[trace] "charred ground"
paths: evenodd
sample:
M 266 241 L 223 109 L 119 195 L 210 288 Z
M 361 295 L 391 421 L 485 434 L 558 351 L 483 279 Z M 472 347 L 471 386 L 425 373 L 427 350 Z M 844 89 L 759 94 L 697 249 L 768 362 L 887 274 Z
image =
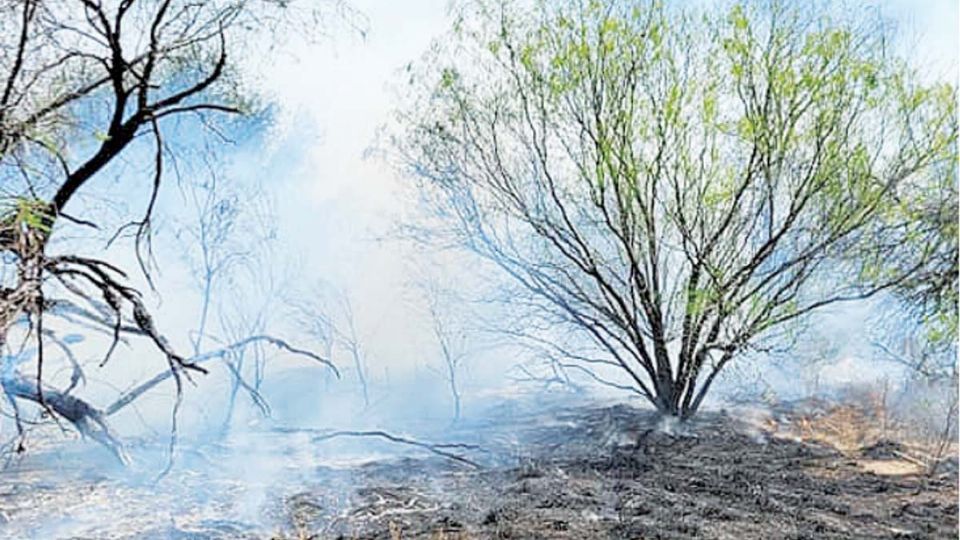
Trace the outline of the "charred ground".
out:
M 478 469 L 437 455 L 384 459 L 350 467 L 313 464 L 288 453 L 284 467 L 299 469 L 300 481 L 270 487 L 269 493 L 248 516 L 237 510 L 244 486 L 216 480 L 200 467 L 215 467 L 217 450 L 165 480 L 163 490 L 122 488 L 106 478 L 29 482 L 27 472 L 5 474 L 0 490 L 0 506 L 11 532 L 25 531 L 30 519 L 49 519 L 50 512 L 36 512 L 36 506 L 72 504 L 77 511 L 120 497 L 128 515 L 106 516 L 99 523 L 45 536 L 60 538 L 259 538 L 290 539 L 323 538 L 663 538 L 955 538 L 957 531 L 957 458 L 952 458 L 932 477 L 911 466 L 908 448 L 885 440 L 851 452 L 794 437 L 787 428 L 797 421 L 779 413 L 706 412 L 690 426 L 667 425 L 650 412 L 619 405 L 556 408 L 548 414 L 503 409 L 488 420 L 445 430 L 448 438 L 480 444 L 484 450 L 452 450 L 484 465 Z M 315 435 L 272 432 L 274 448 L 311 445 Z M 179 519 L 147 518 L 150 501 L 157 505 L 181 505 Z M 178 488 L 192 497 L 176 496 Z
M 524 443 L 519 465 L 472 472 L 429 472 L 414 463 L 370 466 L 364 469 L 348 515 L 332 516 L 326 513 L 320 486 L 288 500 L 298 534 L 356 538 L 811 538 L 954 538 L 957 530 L 957 487 L 955 467 L 933 478 L 896 468 L 903 459 L 876 446 L 864 450 L 863 460 L 823 445 L 776 437 L 725 413 L 708 413 L 682 433 L 666 433 L 653 414 L 622 406 L 597 409 L 572 409 L 557 413 L 544 428 L 533 423 L 520 427 Z M 897 474 L 878 474 L 867 470 L 886 460 Z

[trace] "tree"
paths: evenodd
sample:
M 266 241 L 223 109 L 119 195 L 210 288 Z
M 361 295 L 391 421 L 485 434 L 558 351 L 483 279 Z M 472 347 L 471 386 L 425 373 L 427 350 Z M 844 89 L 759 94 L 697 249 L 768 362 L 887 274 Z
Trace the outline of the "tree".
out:
M 370 407 L 368 368 L 367 362 L 368 356 L 358 329 L 349 291 L 332 284 L 320 283 L 315 287 L 309 300 L 294 300 L 290 302 L 303 331 L 325 347 L 332 353 L 335 349 L 341 349 L 349 355 L 361 394 L 365 409 Z
M 277 280 L 276 269 L 283 266 L 270 244 L 276 239 L 276 218 L 270 196 L 255 180 L 252 185 L 225 181 L 219 171 L 226 165 L 218 161 L 205 160 L 205 180 L 201 182 L 187 180 L 181 181 L 181 190 L 185 199 L 187 214 L 175 233 L 194 279 L 200 302 L 195 331 L 191 338 L 194 356 L 202 353 L 204 341 L 225 342 L 238 342 L 250 336 L 267 332 L 277 297 L 281 296 L 282 279 Z M 237 394 L 242 389 L 248 393 L 253 403 L 266 415 L 270 409 L 259 393 L 263 379 L 265 352 L 260 344 L 233 351 L 222 360 L 231 377 L 231 385 L 221 432 L 226 433 L 234 416 Z M 245 367 L 252 365 L 253 372 L 250 381 L 244 376 Z
M 534 311 L 554 334 L 577 335 L 608 363 L 616 365 L 639 393 L 663 413 L 688 418 L 697 412 L 718 374 L 739 355 L 771 345 L 795 323 L 824 305 L 864 298 L 915 277 L 923 259 L 892 269 L 880 264 L 897 249 L 895 230 L 915 230 L 915 220 L 876 225 L 891 216 L 896 187 L 942 173 L 956 162 L 957 122 L 953 85 L 923 85 L 905 62 L 889 54 L 890 28 L 878 14 L 843 11 L 831 4 L 820 11 L 781 2 L 738 3 L 724 13 L 621 0 L 578 2 L 572 0 L 523 6 L 508 2 L 471 1 L 458 17 L 453 33 L 436 46 L 422 67 L 410 66 L 411 101 L 400 111 L 394 141 L 403 166 L 417 181 L 430 212 L 427 223 L 441 240 L 463 246 L 499 266 L 515 286 L 514 303 Z
M 925 262 L 914 275 L 893 288 L 891 297 L 881 307 L 877 322 L 879 336 L 874 339 L 874 345 L 884 358 L 899 363 L 907 368 L 905 395 L 926 414 L 909 419 L 912 430 L 926 436 L 934 449 L 929 464 L 928 472 L 932 475 L 936 473 L 947 450 L 957 439 L 957 416 L 960 404 L 957 387 L 960 368 L 957 355 L 960 302 L 958 291 L 960 248 L 958 241 L 958 162 L 944 164 L 943 172 L 931 181 L 906 185 L 898 191 L 894 217 L 905 217 L 914 226 L 899 234 L 900 248 L 884 261 L 883 270 L 894 273 L 918 260 Z M 931 413 L 936 424 L 932 430 L 929 425 Z
M 65 3 L 36 0 L 0 0 L 0 24 L 9 31 L 0 36 L 0 184 L 3 205 L 0 211 L 0 251 L 4 256 L 4 280 L 0 287 L 0 349 L 13 348 L 16 336 L 35 343 L 36 357 L 23 354 L 7 355 L 1 384 L 8 398 L 32 401 L 110 447 L 123 459 L 122 452 L 105 419 L 160 382 L 173 378 L 177 388 L 173 433 L 184 377 L 206 371 L 201 363 L 255 343 L 269 342 L 289 350 L 288 344 L 269 336 L 250 336 L 239 342 L 188 357 L 182 356 L 159 330 L 139 291 L 129 284 L 125 271 L 109 262 L 70 250 L 71 243 L 51 248 L 59 230 L 71 227 L 97 227 L 98 215 L 72 214 L 71 209 L 87 212 L 89 208 L 74 201 L 98 178 L 107 175 L 123 155 L 149 154 L 149 190 L 143 213 L 116 231 L 118 235 L 131 233 L 140 265 L 147 277 L 151 223 L 159 191 L 169 176 L 165 166 L 173 157 L 164 131 L 181 122 L 198 119 L 193 127 L 208 126 L 217 135 L 227 124 L 217 122 L 247 112 L 253 103 L 244 91 L 239 63 L 245 46 L 268 43 L 310 12 L 283 1 L 223 0 L 73 0 Z M 47 342 L 69 345 L 53 336 L 46 324 L 49 317 L 106 333 L 111 341 L 99 365 L 105 366 L 124 337 L 144 337 L 167 360 L 168 370 L 127 393 L 103 411 L 69 393 L 44 384 L 43 371 Z M 126 170 L 117 188 L 130 191 L 142 179 Z M 32 362 L 32 382 L 16 368 Z
M 460 422 L 462 411 L 462 394 L 460 386 L 460 378 L 463 365 L 468 355 L 467 333 L 463 327 L 453 320 L 449 307 L 451 301 L 444 292 L 436 281 L 426 280 L 421 285 L 422 292 L 427 304 L 433 334 L 439 346 L 442 368 L 436 371 L 449 389 L 453 406 L 452 423 Z
M 198 354 L 207 335 L 215 296 L 219 287 L 230 278 L 233 271 L 251 255 L 249 246 L 244 245 L 242 228 L 240 195 L 222 186 L 218 173 L 211 169 L 207 182 L 188 182 L 184 190 L 191 216 L 176 232 L 185 249 L 185 255 L 200 294 L 200 307 L 195 334 L 191 338 L 193 353 Z M 256 245 L 259 239 L 255 235 L 250 243 Z
M 955 379 L 957 375 L 957 334 L 960 315 L 958 284 L 960 277 L 960 249 L 958 234 L 958 211 L 957 160 L 944 164 L 942 172 L 930 181 L 906 185 L 897 192 L 897 203 L 892 212 L 895 222 L 898 218 L 912 224 L 904 230 L 897 229 L 894 238 L 899 246 L 884 260 L 880 270 L 887 274 L 900 272 L 918 261 L 924 262 L 915 273 L 892 289 L 892 298 L 886 304 L 881 324 L 886 331 L 886 339 L 874 340 L 878 347 L 885 355 L 904 364 L 918 375 L 928 379 Z M 903 347 L 892 345 L 897 340 Z

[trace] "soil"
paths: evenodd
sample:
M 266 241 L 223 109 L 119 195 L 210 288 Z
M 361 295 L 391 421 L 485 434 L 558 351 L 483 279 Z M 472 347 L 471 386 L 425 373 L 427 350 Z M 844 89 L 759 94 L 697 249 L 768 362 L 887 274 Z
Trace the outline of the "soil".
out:
M 238 511 L 236 492 L 244 487 L 185 471 L 171 477 L 181 495 L 143 488 L 122 490 L 107 479 L 61 478 L 52 483 L 22 472 L 0 476 L 0 512 L 11 538 L 21 538 L 31 520 L 51 519 L 37 505 L 59 508 L 73 503 L 78 510 L 101 502 L 113 521 L 129 523 L 122 527 L 110 521 L 49 531 L 43 538 L 149 538 L 164 539 L 253 538 L 459 539 L 474 538 L 787 539 L 958 538 L 957 468 L 944 467 L 935 478 L 901 466 L 902 448 L 886 443 L 865 449 L 863 455 L 844 454 L 826 445 L 781 437 L 763 422 L 747 422 L 745 413 L 707 412 L 690 425 L 666 423 L 648 411 L 619 405 L 557 408 L 548 413 L 487 415 L 490 420 L 443 430 L 448 439 L 480 444 L 483 450 L 452 450 L 482 465 L 478 468 L 426 452 L 346 467 L 317 464 L 256 503 L 255 518 Z M 150 501 L 156 506 L 180 504 L 179 519 L 147 519 Z M 298 446 L 311 445 L 308 435 L 287 441 Z

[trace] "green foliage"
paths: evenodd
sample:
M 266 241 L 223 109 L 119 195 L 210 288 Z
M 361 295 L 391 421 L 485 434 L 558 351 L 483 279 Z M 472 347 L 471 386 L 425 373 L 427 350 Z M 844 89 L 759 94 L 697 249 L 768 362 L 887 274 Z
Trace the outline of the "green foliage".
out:
M 10 250 L 25 255 L 30 251 L 40 248 L 50 232 L 53 221 L 49 204 L 42 200 L 28 197 L 14 197 L 0 200 L 0 251 Z
M 49 204 L 41 199 L 26 197 L 15 197 L 0 203 L 0 228 L 19 231 L 26 230 L 37 230 L 48 233 L 51 214 Z
M 456 70 L 451 68 L 447 68 L 442 71 L 441 78 L 441 88 L 445 90 L 450 90 L 454 86 L 458 79 L 458 74 Z

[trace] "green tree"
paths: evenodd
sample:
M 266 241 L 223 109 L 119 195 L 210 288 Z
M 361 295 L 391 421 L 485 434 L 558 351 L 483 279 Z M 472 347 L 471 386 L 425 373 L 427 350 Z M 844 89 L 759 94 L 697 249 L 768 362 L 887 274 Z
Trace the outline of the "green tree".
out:
M 958 317 L 958 251 L 958 204 L 955 163 L 947 166 L 940 182 L 908 187 L 899 194 L 894 216 L 909 223 L 909 227 L 897 227 L 889 234 L 896 246 L 882 263 L 880 275 L 897 273 L 922 261 L 916 272 L 893 288 L 891 297 L 879 307 L 874 343 L 883 355 L 910 368 L 912 374 L 928 380 L 955 380 L 957 376 Z
M 934 178 L 904 186 L 898 191 L 893 212 L 892 238 L 898 245 L 882 263 L 885 273 L 897 273 L 921 261 L 918 270 L 894 288 L 893 301 L 888 303 L 887 329 L 891 337 L 910 344 L 897 354 L 887 345 L 881 345 L 882 350 L 906 363 L 921 375 L 928 378 L 955 378 L 957 369 L 957 333 L 960 322 L 958 287 L 960 246 L 958 242 L 958 207 L 957 162 L 946 163 Z M 898 221 L 907 221 L 909 227 L 897 226 Z
M 896 214 L 897 187 L 942 174 L 956 163 L 956 89 L 948 84 L 922 85 L 907 63 L 889 54 L 890 29 L 882 18 L 827 5 L 821 14 L 797 3 L 748 1 L 720 13 L 639 1 L 574 1 L 526 3 L 477 1 L 464 8 L 451 35 L 436 46 L 423 66 L 411 66 L 411 101 L 401 112 L 394 139 L 406 169 L 418 180 L 439 232 L 499 266 L 518 288 L 514 298 L 559 334 L 577 333 L 597 353 L 578 358 L 624 370 L 636 391 L 663 413 L 688 418 L 698 410 L 717 375 L 742 353 L 775 341 L 789 326 L 824 305 L 863 298 L 916 277 L 923 258 L 895 267 L 882 264 L 898 248 L 893 241 L 918 225 Z

